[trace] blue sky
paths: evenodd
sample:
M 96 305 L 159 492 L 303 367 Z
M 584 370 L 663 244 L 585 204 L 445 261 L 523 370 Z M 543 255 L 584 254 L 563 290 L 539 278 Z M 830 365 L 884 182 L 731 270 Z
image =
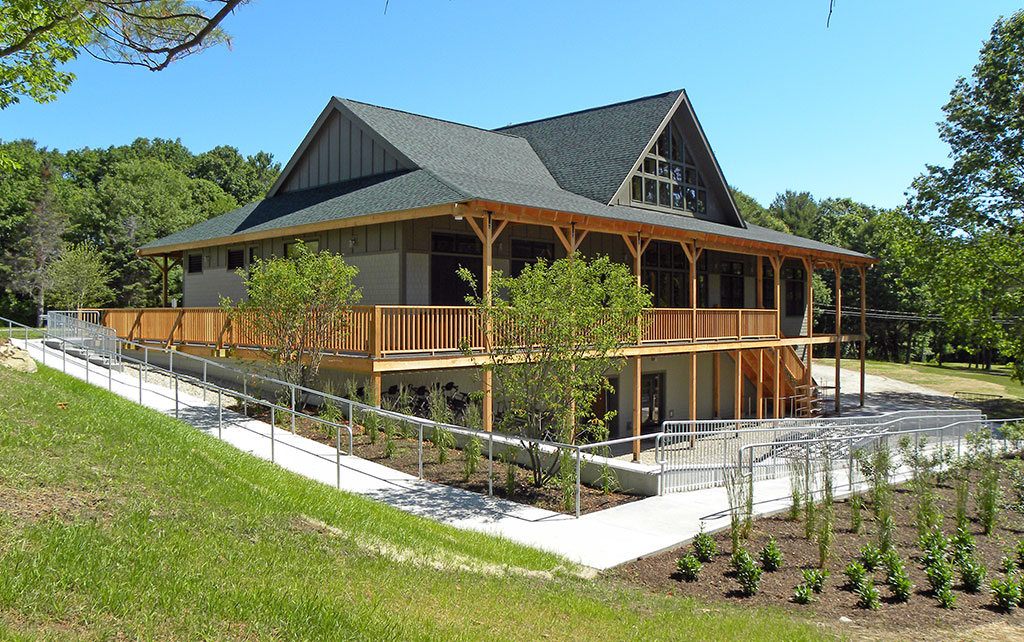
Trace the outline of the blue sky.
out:
M 558 114 L 685 87 L 729 182 L 767 204 L 782 189 L 810 190 L 816 197 L 845 196 L 882 207 L 901 204 L 908 184 L 929 163 L 944 163 L 947 151 L 937 136 L 936 124 L 956 77 L 969 74 L 997 16 L 1013 13 L 1020 5 L 998 1 L 837 0 L 830 28 L 825 28 L 828 0 L 733 2 L 545 1 L 391 0 L 385 16 L 384 1 L 254 0 L 224 22 L 233 39 L 231 48 L 221 47 L 184 60 L 159 73 L 79 59 L 69 66 L 79 77 L 69 92 L 46 106 L 25 101 L 0 113 L 0 139 L 31 138 L 50 148 L 104 147 L 144 137 L 178 138 L 196 153 L 226 143 L 249 155 L 262 148 L 284 164 L 332 94 L 487 128 Z

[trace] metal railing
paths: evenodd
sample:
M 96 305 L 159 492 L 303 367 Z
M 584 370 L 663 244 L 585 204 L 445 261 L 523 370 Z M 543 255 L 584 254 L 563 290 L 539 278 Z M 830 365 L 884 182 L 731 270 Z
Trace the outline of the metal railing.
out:
M 179 394 L 180 382 L 202 389 L 204 403 L 209 395 L 217 394 L 219 437 L 224 427 L 223 404 L 225 396 L 242 406 L 243 421 L 229 417 L 227 423 L 260 434 L 244 425 L 249 405 L 262 406 L 270 412 L 270 431 L 271 461 L 275 461 L 276 432 L 282 412 L 289 417 L 291 432 L 295 434 L 297 418 L 332 427 L 337 431 L 335 443 L 338 487 L 341 482 L 341 454 L 352 455 L 354 446 L 353 426 L 368 414 L 374 414 L 383 420 L 414 428 L 418 454 L 418 477 L 423 480 L 424 442 L 441 428 L 465 439 L 475 437 L 487 443 L 488 495 L 493 496 L 494 457 L 515 448 L 521 451 L 532 446 L 540 451 L 546 464 L 565 453 L 575 461 L 575 516 L 582 514 L 580 500 L 584 465 L 605 466 L 611 459 L 594 453 L 615 445 L 658 438 L 658 434 L 637 436 L 588 444 L 571 444 L 479 430 L 451 424 L 438 423 L 425 418 L 399 413 L 296 384 L 166 348 L 133 342 L 115 337 L 113 346 L 85 344 L 73 333 L 56 334 L 46 331 L 30 329 L 22 324 L 0 317 L 0 323 L 6 322 L 11 336 L 14 327 L 24 328 L 24 346 L 29 347 L 29 331 L 43 334 L 42 359 L 45 366 L 47 338 L 59 342 L 62 366 L 66 373 L 68 347 L 111 359 L 115 357 L 123 364 L 118 383 L 136 369 L 139 404 L 143 402 L 144 386 L 156 374 L 168 377 L 174 395 L 157 393 L 175 402 L 175 415 L 178 419 L 183 404 Z M 309 402 L 322 404 L 326 401 L 337 404 L 348 423 L 336 423 L 302 411 Z M 77 319 L 60 311 L 50 312 L 55 327 L 73 327 Z M 264 393 L 277 391 L 288 403 L 275 403 L 263 398 Z M 87 383 L 93 371 L 89 359 L 83 359 Z M 225 380 L 241 379 L 241 390 L 225 385 Z M 348 450 L 343 452 L 341 445 L 341 430 L 348 434 Z M 112 370 L 107 368 L 107 388 L 112 390 L 114 380 Z M 155 360 L 158 355 L 166 362 L 165 366 Z M 182 372 L 185 364 L 194 374 Z M 221 383 L 214 383 L 219 373 Z M 299 448 L 289 442 L 288 447 Z
M 957 458 L 963 455 L 963 444 L 969 434 L 981 431 L 995 438 L 1001 437 L 996 426 L 1022 419 L 1009 419 L 996 422 L 983 418 L 979 420 L 955 421 L 944 425 L 921 428 L 896 428 L 904 420 L 898 419 L 875 426 L 877 430 L 844 436 L 824 436 L 814 438 L 764 442 L 744 445 L 738 452 L 736 466 L 747 482 L 778 478 L 792 473 L 792 462 L 801 462 L 804 475 L 813 475 L 828 467 L 833 470 L 846 467 L 846 486 L 852 491 L 856 484 L 866 480 L 858 478 L 856 453 L 861 450 L 869 452 L 885 448 L 893 452 L 895 458 L 902 459 L 899 446 L 904 439 L 909 439 L 915 449 L 923 454 L 934 456 L 951 447 Z M 1000 450 L 1010 451 L 1009 445 L 1004 439 Z M 943 457 L 936 457 L 936 465 L 943 466 Z M 910 466 L 912 462 L 902 461 L 903 466 Z M 780 469 L 785 469 L 785 475 L 780 474 Z M 934 440 L 927 444 L 929 436 Z
M 118 340 L 115 330 L 99 324 L 100 318 L 99 313 L 95 311 L 50 311 L 46 316 L 46 331 L 50 336 L 66 341 L 70 341 L 86 353 L 85 359 L 90 358 L 89 354 L 105 355 L 112 363 L 119 363 Z
M 722 485 L 728 471 L 733 468 L 740 450 L 748 445 L 758 443 L 771 443 L 836 436 L 844 437 L 873 431 L 877 426 L 885 425 L 897 430 L 905 428 L 924 428 L 960 419 L 982 420 L 983 416 L 978 410 L 936 410 L 930 411 L 908 410 L 873 416 L 818 418 L 794 418 L 772 419 L 674 421 L 666 422 L 662 426 L 664 436 L 655 455 L 656 461 L 663 467 L 662 492 L 679 492 Z

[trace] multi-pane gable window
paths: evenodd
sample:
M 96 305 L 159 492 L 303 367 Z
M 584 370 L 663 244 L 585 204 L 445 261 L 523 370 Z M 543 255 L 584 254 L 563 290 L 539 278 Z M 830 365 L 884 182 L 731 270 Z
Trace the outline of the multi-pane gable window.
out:
M 636 202 L 660 206 L 660 207 L 703 214 L 707 213 L 707 200 L 706 187 L 702 177 L 698 171 L 689 150 L 671 123 L 662 133 L 651 150 L 645 157 L 636 174 L 632 177 L 631 190 L 631 199 Z

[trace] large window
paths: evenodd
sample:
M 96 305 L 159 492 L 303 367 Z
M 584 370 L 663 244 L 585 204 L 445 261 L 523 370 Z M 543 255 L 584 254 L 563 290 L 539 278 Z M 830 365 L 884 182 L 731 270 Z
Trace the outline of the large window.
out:
M 432 236 L 430 263 L 430 297 L 431 305 L 444 305 L 455 306 L 466 305 L 466 296 L 472 293 L 471 287 L 456 274 L 461 266 L 470 269 L 478 288 L 481 284 L 483 268 L 482 253 L 482 244 L 476 236 L 461 234 L 435 232 Z
M 652 294 L 652 303 L 655 308 L 678 308 L 689 307 L 688 278 L 688 261 L 679 243 L 653 241 L 642 256 L 642 281 Z
M 786 299 L 785 314 L 788 316 L 802 316 L 805 311 L 805 286 L 804 270 L 799 268 L 784 268 L 782 271 L 782 277 L 786 287 L 785 301 Z
M 636 202 L 654 205 L 665 208 L 702 214 L 707 213 L 707 196 L 705 183 L 681 137 L 671 124 L 666 127 L 632 179 L 631 188 L 631 199 Z
M 745 303 L 744 274 L 744 263 L 739 261 L 727 261 L 722 263 L 720 279 L 721 299 L 721 307 L 730 309 L 743 308 Z
M 511 244 L 511 251 L 510 272 L 512 277 L 518 276 L 526 266 L 537 262 L 538 258 L 543 258 L 550 262 L 553 258 L 554 252 L 554 247 L 553 243 L 541 241 L 535 241 L 520 239 L 512 239 Z
M 293 241 L 284 243 L 284 249 L 285 257 L 289 259 L 295 258 L 297 254 L 298 241 Z M 309 254 L 314 254 L 320 251 L 318 239 L 311 239 L 309 240 L 304 240 L 303 242 Z

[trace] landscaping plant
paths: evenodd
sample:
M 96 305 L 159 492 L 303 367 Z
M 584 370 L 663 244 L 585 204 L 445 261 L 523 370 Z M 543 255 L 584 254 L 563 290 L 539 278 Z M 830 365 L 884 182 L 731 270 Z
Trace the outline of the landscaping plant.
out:
M 382 432 L 383 436 L 383 457 L 389 459 L 395 454 L 396 447 L 393 422 L 385 420 L 383 422 L 383 428 Z
M 970 494 L 970 482 L 968 469 L 961 468 L 957 479 L 955 489 L 955 517 L 957 528 L 965 528 L 969 525 L 968 510 L 968 505 Z
M 805 583 L 802 583 L 796 586 L 794 593 L 790 600 L 795 603 L 800 604 L 808 604 L 813 601 L 813 592 L 810 586 Z
M 511 497 L 515 496 L 516 486 L 517 482 L 516 477 L 516 470 L 517 466 L 516 462 L 518 450 L 514 447 L 510 446 L 501 456 L 506 465 L 505 470 L 505 476 L 504 483 L 506 496 Z
M 748 481 L 741 470 L 737 468 L 727 471 L 725 478 L 725 483 L 729 507 L 731 544 L 734 551 L 740 548 L 740 542 L 748 537 L 752 523 L 752 495 L 752 481 Z
M 991 591 L 993 598 L 993 605 L 998 609 L 1002 611 L 1007 612 L 1016 607 L 1020 602 L 1022 598 L 1021 587 L 1020 583 L 1008 574 L 1003 580 L 997 579 L 992 581 L 991 587 Z
M 699 561 L 704 562 L 711 562 L 719 552 L 716 544 L 711 536 L 704 531 L 704 524 L 701 522 L 699 532 L 695 537 L 692 543 L 694 550 L 694 554 Z
M 824 583 L 830 574 L 828 570 L 818 568 L 820 569 L 807 569 L 803 571 L 804 582 L 816 593 L 821 593 L 824 587 Z
M 959 572 L 961 583 L 965 591 L 971 593 L 975 593 L 979 591 L 984 581 L 987 574 L 986 568 L 972 556 L 968 555 L 958 560 L 957 567 Z
M 477 469 L 482 450 L 482 444 L 480 438 L 473 434 L 467 441 L 464 446 L 462 451 L 463 459 L 463 478 L 464 482 L 468 482 Z
M 952 561 L 957 565 L 961 560 L 969 558 L 973 555 L 976 549 L 976 544 L 975 539 L 965 527 L 958 527 L 953 537 L 949 540 L 951 548 Z
M 905 567 L 902 559 L 896 550 L 891 550 L 881 555 L 881 564 L 886 572 L 886 583 L 891 584 L 894 578 L 900 574 L 905 573 Z M 870 572 L 874 569 L 867 569 Z
M 956 595 L 952 592 L 951 585 L 947 584 L 936 591 L 935 596 L 939 604 L 943 608 L 950 609 L 954 608 L 956 600 Z
M 744 595 L 751 596 L 758 592 L 762 571 L 755 563 L 752 557 L 744 551 L 744 554 L 739 557 L 735 567 L 737 580 Z
M 859 494 L 854 493 L 848 500 L 850 517 L 850 531 L 855 534 L 859 534 L 863 527 L 863 517 L 862 515 L 863 501 Z
M 877 610 L 880 605 L 880 593 L 871 580 L 866 580 L 856 587 L 855 592 L 858 597 L 857 606 L 864 609 Z
M 761 550 L 759 554 L 760 559 L 763 569 L 768 572 L 773 572 L 781 568 L 783 560 L 783 555 L 781 551 L 778 547 L 774 537 L 770 536 L 768 542 Z
M 692 554 L 688 554 L 677 560 L 676 566 L 679 573 L 683 580 L 690 582 L 698 581 L 702 565 L 700 561 Z
M 911 595 L 914 587 L 904 569 L 900 569 L 898 574 L 891 576 L 888 582 L 893 598 L 899 602 L 906 602 Z
M 983 461 L 981 477 L 977 489 L 976 500 L 978 519 L 982 526 L 985 535 L 991 534 L 995 528 L 1001 499 L 1001 491 L 999 483 L 1000 473 L 997 463 L 991 458 L 987 458 Z
M 925 568 L 927 578 L 932 589 L 936 595 L 945 588 L 951 587 L 953 575 L 953 569 L 946 558 L 940 558 L 935 560 Z
M 806 473 L 804 460 L 797 458 L 792 458 L 788 460 L 789 475 L 791 492 L 791 502 L 788 514 L 789 521 L 797 521 L 800 517 L 802 504 L 805 491 L 804 486 Z
M 860 552 L 860 563 L 867 572 L 873 572 L 883 560 L 883 555 L 879 548 L 869 542 L 861 547 Z M 898 554 L 895 559 L 899 560 Z
M 879 527 L 878 534 L 878 549 L 883 553 L 893 550 L 895 545 L 895 535 L 896 525 L 891 513 L 886 510 L 879 518 L 878 523 Z
M 1017 556 L 1018 562 L 1018 566 L 1024 567 L 1024 539 L 1021 539 L 1016 542 L 1015 551 Z
M 866 570 L 858 561 L 852 561 L 844 570 L 844 574 L 847 578 L 850 588 L 856 590 L 866 578 Z

